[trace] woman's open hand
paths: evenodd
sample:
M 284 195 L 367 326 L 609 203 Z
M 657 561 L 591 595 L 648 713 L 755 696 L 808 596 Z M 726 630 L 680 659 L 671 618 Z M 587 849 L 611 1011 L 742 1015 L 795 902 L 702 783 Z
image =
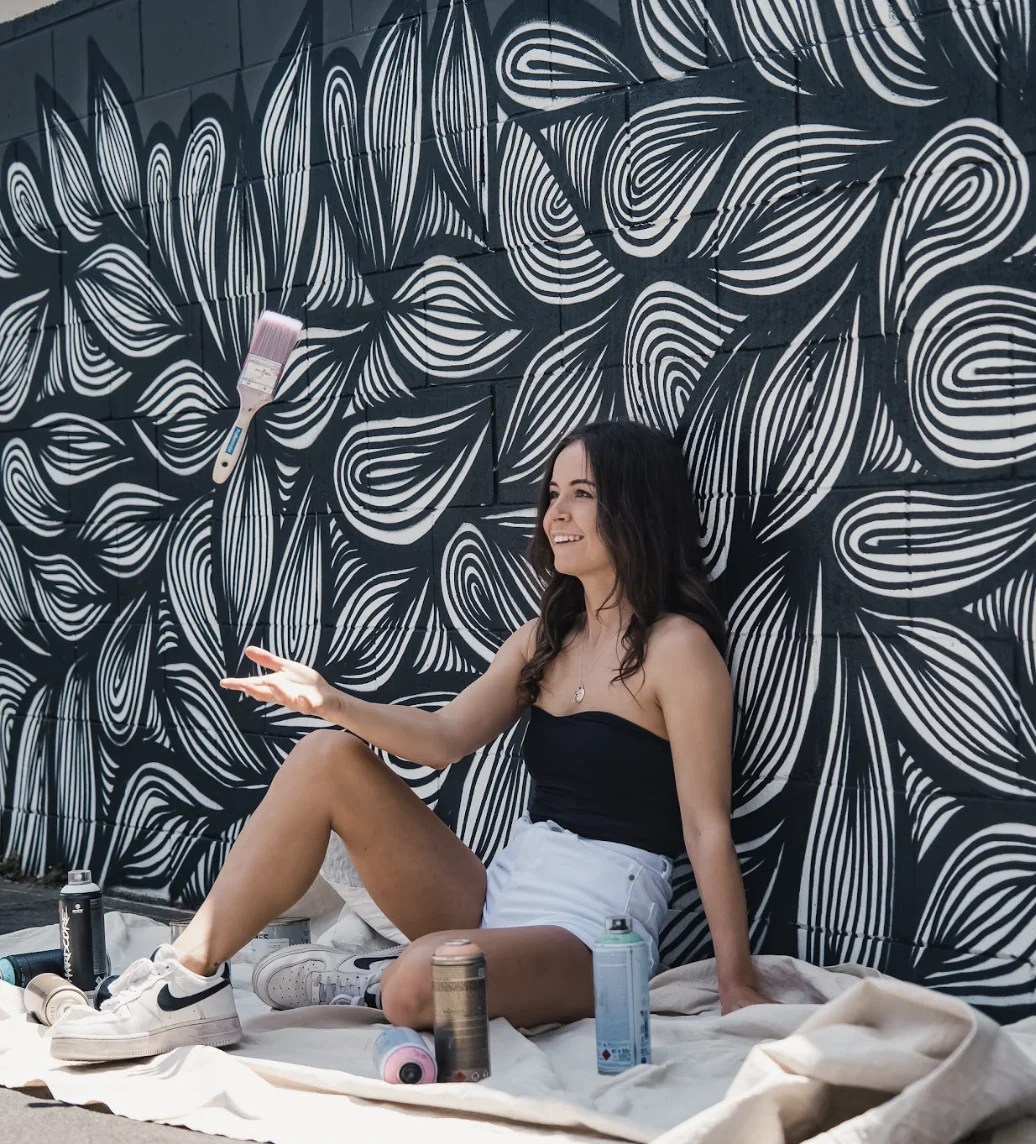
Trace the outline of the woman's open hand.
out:
M 745 985 L 736 985 L 720 990 L 721 1014 L 726 1015 L 739 1009 L 758 1004 L 773 1004 L 772 1000 L 759 993 L 755 988 Z
M 270 669 L 267 674 L 233 678 L 223 678 L 219 685 L 225 689 L 241 691 L 257 700 L 278 703 L 284 707 L 302 714 L 330 718 L 337 692 L 317 671 L 305 665 L 285 659 L 255 645 L 245 647 L 245 655 L 259 666 Z

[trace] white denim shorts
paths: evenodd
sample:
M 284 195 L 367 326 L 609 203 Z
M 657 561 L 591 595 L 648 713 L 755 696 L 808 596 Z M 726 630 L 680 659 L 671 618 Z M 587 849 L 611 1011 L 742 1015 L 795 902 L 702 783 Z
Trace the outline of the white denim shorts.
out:
M 658 968 L 658 935 L 671 898 L 672 863 L 667 857 L 627 845 L 584 838 L 550 821 L 532 823 L 526 813 L 514 826 L 510 840 L 489 866 L 486 896 L 481 925 L 485 928 L 552 925 L 566 929 L 590 947 L 603 930 L 608 916 L 627 915 L 649 948 L 652 975 Z

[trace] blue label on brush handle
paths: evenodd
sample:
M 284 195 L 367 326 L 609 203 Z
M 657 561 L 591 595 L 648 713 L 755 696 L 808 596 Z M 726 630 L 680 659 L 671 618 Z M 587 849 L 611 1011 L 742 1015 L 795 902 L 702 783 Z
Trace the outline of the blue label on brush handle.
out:
M 242 431 L 240 427 L 235 426 L 231 435 L 225 451 L 227 455 L 232 455 L 240 438 Z

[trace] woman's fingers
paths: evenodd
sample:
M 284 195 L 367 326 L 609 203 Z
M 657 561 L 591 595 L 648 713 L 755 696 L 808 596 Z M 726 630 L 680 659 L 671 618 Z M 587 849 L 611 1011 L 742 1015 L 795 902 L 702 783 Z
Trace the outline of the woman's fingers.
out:
M 226 677 L 220 680 L 219 687 L 244 693 L 258 701 L 275 702 L 289 709 L 308 715 L 318 709 L 319 696 L 312 683 L 313 672 L 304 666 L 281 658 L 254 644 L 245 648 L 245 654 L 256 663 L 274 669 L 269 674 L 240 677 Z
M 250 659 L 263 666 L 279 669 L 292 665 L 292 661 L 284 659 L 263 648 L 256 645 L 247 645 L 243 653 Z
M 259 701 L 276 702 L 287 708 L 307 713 L 314 709 L 313 701 L 307 690 L 294 685 L 275 675 L 266 675 L 240 678 L 227 678 L 220 681 L 220 686 L 230 690 L 240 691 Z
M 257 680 L 242 680 L 240 681 L 228 681 L 227 689 L 244 693 L 255 699 L 265 699 L 269 697 L 270 689 Z

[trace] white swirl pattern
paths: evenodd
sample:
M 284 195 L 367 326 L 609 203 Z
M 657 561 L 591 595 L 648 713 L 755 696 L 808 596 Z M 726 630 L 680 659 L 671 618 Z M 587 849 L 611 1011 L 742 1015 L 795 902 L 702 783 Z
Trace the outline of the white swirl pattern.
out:
M 94 98 L 94 145 L 99 180 L 102 189 L 128 230 L 134 233 L 139 232 L 139 216 L 135 213 L 141 205 L 141 184 L 139 163 L 127 118 L 110 83 L 102 76 L 97 83 Z
M 530 363 L 521 383 L 500 444 L 499 457 L 501 484 L 524 483 L 538 479 L 559 436 L 599 416 L 602 409 L 602 362 L 605 355 L 609 310 L 602 315 L 546 344 Z
M 803 866 L 799 903 L 800 956 L 817 964 L 852 962 L 884 968 L 885 952 L 880 936 L 889 931 L 893 914 L 895 849 L 894 789 L 888 743 L 871 689 L 863 676 L 857 683 L 857 696 L 863 717 L 861 744 L 855 744 L 848 722 L 850 681 L 839 649 L 835 671 L 835 707 L 820 780 L 821 791 L 814 806 L 810 828 L 814 861 Z M 855 760 L 862 760 L 863 774 L 854 765 Z
M 63 532 L 65 509 L 40 474 L 34 458 L 24 440 L 16 437 L 9 440 L 0 455 L 0 479 L 11 511 L 20 524 L 40 536 L 56 536 Z
M 634 302 L 630 312 L 625 341 L 625 405 L 629 417 L 655 426 L 675 437 L 691 395 L 705 370 L 743 315 L 733 314 L 674 282 L 657 282 L 646 288 Z
M 520 283 L 536 298 L 545 302 L 572 304 L 597 298 L 616 285 L 621 276 L 588 236 L 575 211 L 534 140 L 519 124 L 503 125 L 500 179 L 500 226 L 512 268 Z
M 930 82 L 926 60 L 924 35 L 919 21 L 916 0 L 836 0 L 836 6 L 854 63 L 870 90 L 889 102 L 902 106 L 917 107 L 930 105 L 941 100 L 937 84 Z
M 902 187 L 889 216 L 882 250 L 880 296 L 883 325 L 887 311 L 899 332 L 915 299 L 936 277 L 955 267 L 975 260 L 1001 244 L 1014 229 L 1025 208 L 1029 191 L 1028 166 L 1013 140 L 998 125 L 976 118 L 950 124 L 931 139 L 905 173 Z
M 100 231 L 100 204 L 88 162 L 79 141 L 59 114 L 51 111 L 44 119 L 47 151 L 52 177 L 54 204 L 59 217 L 74 237 L 82 243 L 90 243 Z
M 636 80 L 634 73 L 614 54 L 578 30 L 560 23 L 531 21 L 518 27 L 501 46 L 498 55 L 497 75 L 502 89 L 517 103 L 530 107 L 563 107 L 578 103 L 609 90 L 626 87 Z
M 869 494 L 850 504 L 836 519 L 833 537 L 835 552 L 846 575 L 861 588 L 893 598 L 929 597 L 955 591 L 979 583 L 1010 565 L 1036 544 L 1036 506 L 1032 499 L 1036 486 L 1024 484 L 1021 488 L 989 493 L 945 495 L 918 489 Z
M 878 635 L 874 621 L 890 618 L 860 612 L 859 624 L 887 690 L 921 744 L 937 748 L 939 761 L 962 772 L 981 788 L 1020 798 L 1036 798 L 1036 779 L 1030 777 L 1036 756 L 1036 727 L 1002 668 L 978 640 L 947 622 L 933 619 L 898 620 L 887 634 Z
M 135 103 L 124 79 L 92 48 L 85 118 L 69 112 L 65 73 L 40 90 L 39 133 L 0 148 L 0 781 L 4 846 L 31 873 L 62 863 L 91 866 L 107 881 L 194 901 L 206 888 L 290 745 L 314 722 L 218 691 L 251 640 L 320 665 L 335 684 L 372 698 L 439 707 L 486 667 L 507 634 L 535 612 L 540 588 L 526 559 L 536 483 L 557 436 L 584 421 L 623 414 L 659 427 L 679 441 L 700 498 L 706 563 L 730 609 L 730 660 L 738 704 L 734 826 L 757 950 L 862 960 L 1018 1017 L 1031 1012 L 1036 933 L 1031 923 L 1036 801 L 1036 397 L 1031 15 L 1022 0 L 936 5 L 910 0 L 621 0 L 543 16 L 524 3 L 423 5 L 383 0 L 365 35 L 323 44 L 318 0 L 265 64 L 188 97 L 177 121 L 162 121 L 174 102 Z M 517 727 L 447 772 L 385 757 L 415 792 L 487 860 L 503 843 L 528 794 Z M 257 417 L 231 482 L 213 487 L 207 472 L 233 411 L 237 367 L 263 307 L 300 315 L 307 325 L 272 406 Z M 712 952 L 693 873 L 681 856 L 662 944 L 667 964 Z
M 1031 964 L 1028 959 L 1036 934 L 1036 832 L 1029 824 L 1006 822 L 977 832 L 951 854 L 937 881 L 919 925 L 919 945 L 914 964 L 932 986 L 965 996 L 974 1003 L 999 1007 L 1031 981 Z M 967 952 L 947 955 L 946 946 L 950 934 Z
M 704 70 L 708 64 L 710 35 L 723 58 L 729 56 L 726 47 L 718 37 L 709 16 L 706 3 L 701 0 L 632 0 L 631 10 L 644 50 L 658 75 L 664 79 L 679 79 L 689 72 Z
M 775 131 L 754 146 L 731 179 L 701 249 L 724 257 L 718 273 L 724 284 L 743 293 L 766 294 L 788 291 L 816 276 L 854 242 L 876 205 L 878 170 L 865 185 L 826 182 L 823 178 L 829 171 L 847 168 L 860 149 L 878 146 L 880 142 L 840 128 L 814 124 Z
M 23 162 L 17 161 L 7 167 L 7 201 L 16 227 L 19 233 L 45 252 L 56 252 L 60 249 L 58 236 L 33 174 Z
M 743 773 L 735 792 L 738 803 L 734 816 L 748 815 L 774 798 L 787 781 L 800 751 L 819 682 L 820 641 L 817 637 L 822 627 L 821 584 L 812 590 L 800 611 L 786 584 L 785 560 L 780 558 L 758 575 L 730 609 L 731 666 L 738 711 L 735 739 L 736 749 Z
M 812 59 L 819 65 L 824 79 L 830 84 L 837 85 L 839 80 L 822 20 L 823 7 L 809 0 L 733 0 L 733 7 L 741 37 L 757 70 L 769 82 L 780 88 L 795 92 L 802 90 L 795 65 L 798 58 Z
M 990 625 L 992 629 L 1016 640 L 1031 683 L 1036 684 L 1036 573 L 1027 569 L 966 608 Z
M 412 275 L 393 299 L 398 308 L 389 314 L 388 327 L 398 348 L 414 366 L 449 381 L 473 378 L 495 369 L 507 358 L 522 335 L 516 324 L 512 310 L 493 293 L 466 264 L 445 258 L 433 258 Z
M 606 156 L 603 176 L 605 218 L 619 245 L 628 253 L 645 258 L 658 255 L 672 245 L 714 179 L 738 135 L 737 119 L 745 108 L 739 100 L 705 97 L 659 103 L 634 114 L 615 136 Z
M 958 468 L 992 468 L 1036 458 L 1036 293 L 991 285 L 976 299 L 974 289 L 950 291 L 917 318 L 906 362 L 911 403 L 918 430 L 932 453 Z

